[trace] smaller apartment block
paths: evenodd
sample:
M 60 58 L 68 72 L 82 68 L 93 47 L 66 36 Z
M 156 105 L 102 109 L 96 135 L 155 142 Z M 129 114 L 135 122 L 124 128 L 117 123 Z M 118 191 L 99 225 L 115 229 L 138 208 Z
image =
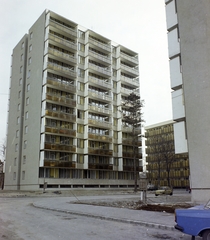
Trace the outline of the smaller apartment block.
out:
M 181 188 L 189 186 L 189 162 L 187 154 L 175 154 L 174 145 L 174 137 L 173 120 L 149 126 L 145 128 L 146 146 L 147 175 L 148 181 L 157 186 L 163 186 L 170 185 L 174 187 Z M 169 177 L 167 176 L 169 172 Z
M 10 99 L 9 108 L 5 182 L 5 189 L 36 190 L 42 188 L 45 182 L 49 183 L 47 187 L 56 189 L 104 187 L 134 187 L 134 169 L 133 161 L 134 157 L 131 137 L 132 127 L 124 124 L 120 111 L 122 102 L 133 92 L 139 95 L 139 83 L 138 54 L 130 49 L 115 43 L 109 39 L 79 25 L 47 9 L 38 19 L 16 46 L 13 51 L 12 59 Z M 141 150 L 141 138 L 136 146 L 138 153 L 138 172 L 143 169 L 139 161 L 142 157 Z

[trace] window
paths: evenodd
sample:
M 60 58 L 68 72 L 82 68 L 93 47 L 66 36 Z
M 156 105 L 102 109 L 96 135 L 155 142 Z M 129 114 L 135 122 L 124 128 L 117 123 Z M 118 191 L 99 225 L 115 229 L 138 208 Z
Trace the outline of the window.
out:
M 21 62 L 23 59 L 23 54 L 21 54 Z
M 79 43 L 78 46 L 78 50 L 84 52 L 85 50 L 85 45 L 81 43 Z
M 24 42 L 22 42 L 21 47 L 23 50 L 24 46 Z
M 84 97 L 81 96 L 77 96 L 77 103 L 81 105 L 84 105 Z
M 84 155 L 78 154 L 77 157 L 77 163 L 82 163 L 83 165 L 84 161 Z
M 28 110 L 25 114 L 25 120 L 29 119 L 28 118 Z
M 26 98 L 26 105 L 29 105 L 29 98 L 30 97 Z
M 31 72 L 31 70 L 28 70 L 28 74 L 27 78 L 30 78 Z
M 22 171 L 22 180 L 25 180 L 25 171 Z
M 15 152 L 19 151 L 18 150 L 18 144 L 15 144 Z
M 78 68 L 78 76 L 83 78 L 85 74 L 85 71 L 81 69 Z
M 26 149 L 27 145 L 27 140 L 25 140 L 24 143 L 24 149 Z
M 21 123 L 20 122 L 20 117 L 17 117 L 17 124 Z
M 17 130 L 16 133 L 16 138 L 20 137 L 19 136 L 19 130 Z
M 20 68 L 20 73 L 22 73 L 23 69 L 22 65 Z
M 27 93 L 30 89 L 30 84 L 28 84 L 27 87 Z
M 31 56 L 28 60 L 28 65 L 30 65 L 32 61 Z
M 19 85 L 22 85 L 22 78 L 20 78 L 19 81 Z
M 14 172 L 13 175 L 13 180 L 16 180 L 16 172 Z
M 79 56 L 78 61 L 79 59 L 79 63 L 84 65 L 85 61 L 85 58 L 81 56 Z
M 83 93 L 84 89 L 84 83 L 78 82 L 78 90 L 82 91 Z
M 31 32 L 30 35 L 30 39 L 34 38 L 33 37 L 33 32 Z
M 82 119 L 84 119 L 84 111 L 78 110 L 77 117 L 77 118 Z
M 25 126 L 25 134 L 29 133 L 28 132 L 28 126 Z
M 19 91 L 18 94 L 18 98 L 22 97 L 21 96 L 21 91 Z
M 85 33 L 84 32 L 79 30 L 78 32 L 79 34 L 79 38 L 85 39 Z
M 30 45 L 29 48 L 29 52 L 33 51 L 32 50 L 32 45 Z
M 82 125 L 78 124 L 77 127 L 77 132 L 80 133 L 84 133 L 84 125 Z
M 26 164 L 26 156 L 24 154 L 23 159 L 23 164 Z
M 18 104 L 17 109 L 17 111 L 20 111 L 20 104 Z
M 77 147 L 80 148 L 84 148 L 84 140 L 82 139 L 77 139 Z

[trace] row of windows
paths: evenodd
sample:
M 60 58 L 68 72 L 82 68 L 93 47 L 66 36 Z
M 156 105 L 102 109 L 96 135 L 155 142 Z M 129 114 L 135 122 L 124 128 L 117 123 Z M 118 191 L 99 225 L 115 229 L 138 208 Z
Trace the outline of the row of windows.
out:
M 25 180 L 25 171 L 22 171 L 22 180 Z M 15 171 L 13 174 L 13 180 L 16 180 L 16 175 L 17 175 Z

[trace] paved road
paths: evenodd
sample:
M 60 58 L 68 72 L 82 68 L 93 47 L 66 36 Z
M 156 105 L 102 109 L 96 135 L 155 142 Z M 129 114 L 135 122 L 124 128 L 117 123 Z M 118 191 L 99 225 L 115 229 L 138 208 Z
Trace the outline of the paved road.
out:
M 190 240 L 190 236 L 188 236 L 176 231 L 165 230 L 146 227 L 138 225 L 114 221 L 110 221 L 71 214 L 66 213 L 34 208 L 31 203 L 42 202 L 46 202 L 57 201 L 59 207 L 59 202 L 64 197 L 50 198 L 33 197 L 17 198 L 5 198 L 0 198 L 0 239 L 5 240 L 26 240 L 30 239 L 35 240 L 46 240 L 50 239 L 53 240 L 62 239 L 79 240 L 77 239 L 86 240 L 101 240 L 99 239 L 120 240 L 130 239 L 133 240 L 138 239 L 142 240 L 146 239 L 150 240 L 161 239 L 176 240 L 180 239 L 185 240 Z M 96 196 L 93 197 L 89 196 L 87 197 L 80 197 L 78 198 L 87 200 L 94 199 L 110 199 L 111 196 L 106 196 L 102 197 Z M 66 197 L 66 202 L 71 201 L 69 200 L 75 201 L 75 197 Z M 113 199 L 119 199 L 126 196 L 113 196 Z

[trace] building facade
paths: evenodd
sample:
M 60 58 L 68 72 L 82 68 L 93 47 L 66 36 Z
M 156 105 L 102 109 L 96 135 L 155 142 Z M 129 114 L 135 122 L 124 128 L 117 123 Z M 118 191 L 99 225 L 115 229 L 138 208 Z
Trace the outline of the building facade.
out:
M 147 176 L 148 182 L 156 186 L 167 186 L 169 185 L 175 188 L 189 188 L 189 175 L 190 177 L 189 169 L 189 165 L 188 154 L 184 153 L 185 154 L 175 154 L 174 139 L 174 130 L 173 126 L 174 122 L 170 121 L 164 122 L 145 127 L 146 147 Z
M 208 200 L 210 193 L 210 185 L 209 187 L 210 177 L 209 173 L 210 165 L 209 157 L 210 155 L 210 120 L 209 106 L 210 98 L 209 90 L 210 88 L 210 70 L 209 66 L 210 62 L 210 45 L 209 41 L 210 31 L 210 19 L 209 17 L 210 3 L 204 0 L 199 1 L 193 0 L 166 0 L 166 14 L 168 34 L 169 57 L 170 61 L 171 86 L 172 90 L 173 118 L 176 122 L 174 125 L 175 137 L 175 149 L 176 153 L 189 153 L 191 187 L 192 191 L 192 201 L 201 202 Z
M 11 72 L 11 80 L 8 125 L 5 178 L 5 189 L 37 190 L 43 187 L 46 181 L 48 188 L 61 188 L 65 189 L 77 187 L 133 187 L 134 183 L 133 154 L 132 142 L 128 139 L 133 128 L 123 125 L 121 113 L 121 104 L 132 91 L 139 95 L 139 83 L 138 54 L 131 50 L 118 44 L 51 11 L 46 9 L 13 50 Z M 141 159 L 141 148 L 138 148 L 138 159 Z M 141 162 L 138 166 L 138 171 L 142 170 Z M 138 146 L 142 146 L 140 138 Z

